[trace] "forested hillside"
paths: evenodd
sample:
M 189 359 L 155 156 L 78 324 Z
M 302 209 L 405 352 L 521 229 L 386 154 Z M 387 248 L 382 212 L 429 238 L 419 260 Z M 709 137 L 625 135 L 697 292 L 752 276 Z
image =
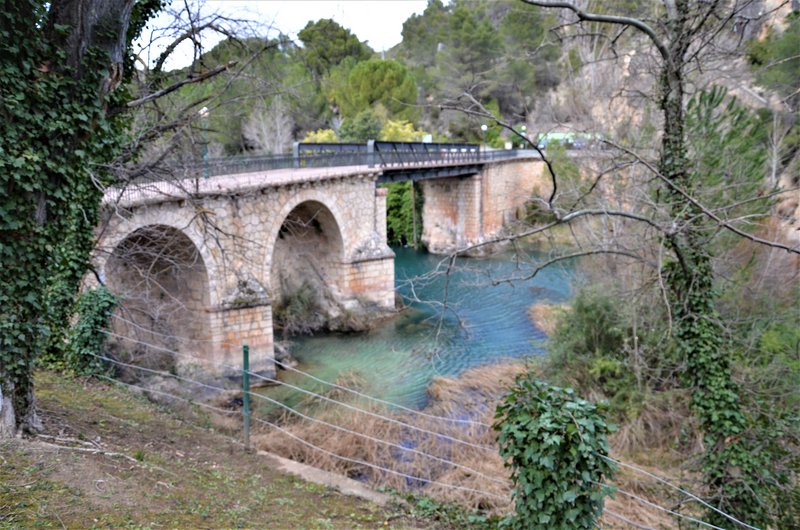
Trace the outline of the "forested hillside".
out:
M 499 2 L 456 1 L 447 5 L 433 0 L 423 14 L 410 17 L 403 26 L 403 42 L 384 54 L 376 53 L 333 20 L 311 21 L 299 34 L 296 43 L 284 36 L 266 40 L 254 37 L 242 40 L 226 39 L 189 68 L 199 72 L 230 61 L 250 61 L 245 72 L 235 71 L 181 92 L 183 102 L 215 95 L 208 121 L 210 150 L 214 154 L 279 153 L 288 151 L 292 139 L 333 138 L 318 130 L 333 130 L 338 141 L 359 141 L 378 136 L 416 140 L 424 131 L 439 139 L 477 141 L 481 139 L 480 123 L 455 112 L 442 112 L 439 107 L 447 99 L 468 91 L 497 114 L 518 125 L 533 120 L 536 99 L 555 86 L 573 65 L 562 60 L 562 45 L 547 30 L 556 24 L 556 17 L 520 7 L 510 0 Z M 500 130 L 493 126 L 487 140 L 500 148 Z M 184 70 L 163 74 L 177 79 L 186 74 Z M 397 123 L 410 123 L 414 128 L 403 129 Z
M 529 139 L 551 132 L 584 134 L 588 138 L 613 138 L 631 147 L 651 143 L 659 127 L 651 91 L 655 80 L 651 56 L 641 51 L 642 36 L 600 24 L 590 24 L 585 36 L 572 31 L 574 22 L 557 10 L 547 10 L 507 0 L 497 1 L 456 0 L 449 3 L 432 0 L 422 14 L 411 16 L 403 25 L 402 42 L 386 53 L 377 53 L 337 22 L 325 19 L 309 22 L 294 41 L 283 35 L 273 38 L 227 38 L 183 70 L 161 73 L 161 64 L 140 75 L 142 93 L 149 93 L 154 80 L 162 85 L 224 65 L 236 65 L 204 83 L 192 84 L 162 100 L 160 111 L 140 113 L 136 121 L 136 131 L 168 130 L 147 148 L 145 157 L 195 162 L 202 157 L 289 153 L 293 141 L 362 142 L 371 139 L 418 141 L 429 135 L 434 140 L 481 142 L 500 149 L 510 141 L 521 146 L 520 138 L 499 125 L 493 118 L 520 130 L 525 125 Z M 735 56 L 704 57 L 704 63 L 694 74 L 699 86 L 714 84 L 725 87 L 760 117 L 765 141 L 772 127 L 780 138 L 780 148 L 773 145 L 771 177 L 776 184 L 797 151 L 797 59 L 793 59 L 798 21 L 784 10 L 770 11 L 774 2 L 752 2 L 741 25 L 731 24 L 719 38 L 737 41 Z M 635 3 L 619 9 L 645 18 L 659 17 L 658 4 Z M 390 229 L 392 241 L 410 242 L 410 226 L 397 233 Z M 783 215 L 796 219 L 796 201 L 782 208 Z M 186 109 L 207 106 L 205 118 Z M 749 17 L 760 9 L 769 16 Z

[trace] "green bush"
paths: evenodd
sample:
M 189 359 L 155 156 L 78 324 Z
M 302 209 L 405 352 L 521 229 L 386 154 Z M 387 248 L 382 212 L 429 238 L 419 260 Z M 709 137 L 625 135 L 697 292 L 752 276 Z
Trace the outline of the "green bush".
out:
M 565 360 L 579 356 L 604 357 L 620 359 L 624 346 L 626 334 L 623 320 L 617 306 L 617 300 L 597 290 L 582 290 L 576 296 L 569 311 L 565 313 L 552 338 L 552 354 Z
M 412 193 L 413 182 L 400 182 L 387 184 L 387 239 L 390 244 L 399 245 L 411 245 L 415 239 L 414 230 L 416 224 L 416 241 L 420 242 L 422 231 L 422 217 L 423 195 L 418 189 L 416 193 Z M 412 205 L 412 196 L 415 204 Z M 416 221 L 411 217 L 415 215 Z
M 549 347 L 550 356 L 546 362 L 545 371 L 549 380 L 561 386 L 573 386 L 580 394 L 599 393 L 610 402 L 610 411 L 613 418 L 620 421 L 639 410 L 635 403 L 641 399 L 641 393 L 633 372 L 628 364 L 626 346 L 631 334 L 618 307 L 618 301 L 607 294 L 594 289 L 585 289 L 578 293 L 571 306 L 562 316 L 550 340 Z
M 88 375 L 97 373 L 102 371 L 102 362 L 95 355 L 101 354 L 103 345 L 107 336 L 102 330 L 106 328 L 118 301 L 117 297 L 103 286 L 83 292 L 78 299 L 76 308 L 77 320 L 73 326 L 69 329 L 64 354 L 65 368 L 77 374 Z
M 499 433 L 498 440 L 501 455 L 512 469 L 512 480 L 514 484 L 515 514 L 504 521 L 504 526 L 516 529 L 584 529 L 595 528 L 603 509 L 604 498 L 613 489 L 601 485 L 606 477 L 613 475 L 614 467 L 602 456 L 608 454 L 607 436 L 614 428 L 607 424 L 601 412 L 603 407 L 575 397 L 572 390 L 554 387 L 533 379 L 532 374 L 523 374 L 516 381 L 510 392 L 497 408 L 495 428 Z
M 323 328 L 325 323 L 319 301 L 319 294 L 317 289 L 310 281 L 304 281 L 300 287 L 280 303 L 273 306 L 273 315 L 276 327 L 282 330 L 284 338 L 298 335 L 311 334 Z

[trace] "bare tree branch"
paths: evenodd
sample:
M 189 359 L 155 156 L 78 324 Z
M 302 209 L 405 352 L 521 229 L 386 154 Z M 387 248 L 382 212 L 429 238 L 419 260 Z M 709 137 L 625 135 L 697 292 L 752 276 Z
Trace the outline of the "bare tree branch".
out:
M 621 16 L 605 15 L 593 13 L 589 13 L 568 2 L 552 1 L 554 2 L 535 0 L 520 0 L 524 3 L 535 6 L 549 8 L 559 8 L 571 10 L 582 21 L 598 22 L 630 26 L 639 30 L 648 36 L 655 46 L 664 60 L 669 63 L 671 60 L 669 51 L 664 43 L 659 37 L 653 28 L 642 21 L 634 18 Z
M 657 168 L 634 152 L 622 146 L 607 140 L 605 142 L 635 158 L 671 189 L 675 191 L 682 196 L 690 203 L 697 208 L 706 216 L 712 220 L 719 226 L 753 242 L 766 246 L 785 250 L 791 253 L 800 254 L 800 245 L 794 247 L 775 241 L 771 241 L 763 239 L 743 231 L 717 216 L 713 211 L 708 208 L 695 198 L 660 172 Z
M 127 108 L 133 108 L 141 105 L 149 101 L 157 99 L 177 90 L 183 86 L 204 81 L 221 73 L 228 70 L 237 64 L 237 61 L 230 61 L 227 63 L 216 67 L 201 74 L 197 75 L 191 74 L 187 77 L 171 85 L 146 96 L 129 102 L 126 105 Z

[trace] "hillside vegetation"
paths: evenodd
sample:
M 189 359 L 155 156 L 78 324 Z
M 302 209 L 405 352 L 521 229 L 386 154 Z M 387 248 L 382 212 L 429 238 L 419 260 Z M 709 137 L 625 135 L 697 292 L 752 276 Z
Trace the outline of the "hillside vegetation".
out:
M 529 430 L 538 423 L 548 434 L 542 445 L 567 452 L 561 427 L 592 460 L 606 456 L 606 434 L 616 457 L 645 465 L 736 516 L 766 528 L 800 528 L 800 254 L 800 16 L 785 3 L 754 0 L 739 10 L 733 2 L 588 2 L 596 20 L 507 0 L 431 0 L 424 12 L 405 21 L 402 44 L 380 56 L 331 19 L 310 22 L 293 43 L 289 38 L 230 37 L 182 70 L 163 72 L 160 63 L 125 77 L 125 98 L 146 97 L 172 83 L 222 71 L 204 83 L 193 81 L 122 118 L 105 106 L 105 70 L 94 68 L 95 77 L 49 75 L 48 42 L 7 71 L 14 81 L 2 94 L 10 134 L 2 135 L 9 207 L 4 209 L 2 253 L 10 259 L 3 299 L 0 376 L 19 384 L 15 403 L 27 407 L 20 419 L 34 441 L 2 440 L 0 526 L 229 527 L 257 524 L 278 527 L 464 526 L 467 520 L 487 525 L 510 508 L 464 497 L 446 498 L 486 512 L 442 521 L 418 519 L 412 511 L 370 506 L 280 475 L 212 428 L 212 419 L 193 409 L 182 419 L 98 381 L 40 372 L 36 390 L 45 433 L 38 437 L 31 375 L 35 365 L 93 374 L 100 368 L 87 362 L 104 338 L 74 314 L 93 310 L 73 303 L 88 258 L 102 193 L 94 181 L 114 184 L 166 178 L 214 157 L 285 154 L 293 141 L 340 142 L 440 140 L 482 142 L 496 148 L 522 141 L 523 124 L 534 149 L 541 133 L 582 134 L 544 149 L 553 190 L 536 190 L 527 212 L 515 212 L 515 233 L 551 243 L 544 254 L 520 258 L 520 273 L 531 279 L 543 268 L 569 259 L 580 272 L 571 306 L 558 309 L 545 360 L 515 379 L 515 390 L 500 400 L 500 445 L 514 458 L 516 495 L 516 514 L 506 522 L 524 529 L 535 517 L 546 528 L 550 515 L 532 507 L 544 481 L 563 529 L 577 499 L 584 500 L 583 527 L 592 528 L 601 511 L 611 465 L 595 466 L 587 486 L 573 469 L 554 469 L 557 458 L 541 459 Z M 387 199 L 388 237 L 395 245 L 417 241 L 423 196 L 409 183 L 392 185 Z M 718 525 L 729 525 L 731 515 L 705 509 L 620 473 L 626 488 Z M 314 428 L 304 433 L 358 458 L 377 452 Z M 600 22 L 617 11 L 653 24 L 655 35 Z M 25 42 L 34 42 L 48 3 L 26 18 Z M 62 98 L 76 91 L 83 99 L 65 106 L 68 120 L 43 120 L 43 109 L 57 114 Z M 622 511 L 642 524 L 667 525 L 674 520 L 640 510 Z M 280 450 L 323 466 L 328 459 L 288 444 Z M 24 102 L 32 89 L 42 91 L 39 101 L 11 108 L 5 101 Z M 585 444 L 578 422 L 591 426 L 593 447 Z M 493 396 L 479 396 L 489 424 Z M 255 439 L 265 447 L 279 443 L 263 431 Z M 501 469 L 501 461 L 472 457 L 479 464 Z M 406 433 L 394 428 L 386 434 L 401 444 Z M 494 443 L 496 433 L 484 429 L 482 443 Z M 460 478 L 468 484 L 481 481 L 473 471 Z M 564 403 L 551 423 L 541 419 Z M 69 215 L 60 217 L 58 205 L 69 206 Z M 20 55 L 28 48 L 2 45 Z M 589 414 L 576 420 L 567 409 Z

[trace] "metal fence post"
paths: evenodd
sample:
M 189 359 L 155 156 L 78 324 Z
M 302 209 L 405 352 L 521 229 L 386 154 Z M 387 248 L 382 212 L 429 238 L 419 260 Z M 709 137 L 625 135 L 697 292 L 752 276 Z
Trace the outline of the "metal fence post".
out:
M 245 448 L 250 449 L 250 394 L 249 361 L 249 346 L 245 343 L 243 346 L 243 366 L 242 370 L 243 380 L 243 423 Z

